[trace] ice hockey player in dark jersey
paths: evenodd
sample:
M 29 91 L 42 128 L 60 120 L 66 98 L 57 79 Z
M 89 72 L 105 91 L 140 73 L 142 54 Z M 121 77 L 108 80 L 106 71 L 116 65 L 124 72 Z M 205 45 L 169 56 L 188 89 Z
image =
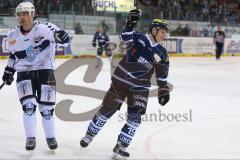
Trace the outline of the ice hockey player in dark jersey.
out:
M 113 65 L 112 55 L 112 51 L 109 51 L 105 49 L 105 47 L 109 42 L 109 37 L 106 33 L 101 25 L 97 27 L 97 31 L 94 35 L 93 41 L 92 42 L 92 46 L 95 47 L 98 45 L 96 58 L 97 62 L 95 66 L 95 67 L 99 67 L 100 65 L 100 61 L 102 60 L 100 60 L 103 53 L 105 50 L 105 53 L 108 57 L 110 63 L 112 67 L 115 67 L 114 63 Z
M 14 73 L 17 72 L 17 87 L 19 99 L 21 103 L 23 112 L 23 121 L 26 139 L 26 144 L 25 146 L 26 150 L 31 151 L 35 149 L 36 143 L 36 131 L 37 121 L 36 110 L 38 106 L 41 115 L 43 128 L 48 146 L 51 150 L 57 149 L 57 142 L 55 136 L 54 109 L 53 105 L 55 104 L 56 98 L 56 82 L 54 76 L 54 60 L 56 45 L 56 43 L 69 43 L 69 35 L 63 30 L 61 30 L 53 24 L 46 22 L 33 21 L 35 13 L 35 8 L 33 4 L 27 1 L 28 2 L 21 2 L 16 8 L 16 16 L 20 26 L 16 27 L 9 32 L 7 38 L 9 46 L 8 47 L 10 54 L 7 65 L 5 68 L 2 79 L 6 85 L 11 85 L 14 79 Z
M 131 142 L 136 130 L 139 126 L 141 122 L 141 117 L 146 111 L 149 92 L 149 89 L 151 85 L 150 80 L 155 71 L 156 80 L 159 87 L 158 94 L 158 100 L 161 105 L 165 105 L 170 99 L 169 88 L 167 84 L 167 80 L 169 65 L 167 50 L 158 43 L 167 37 L 166 36 L 169 31 L 169 26 L 165 21 L 158 19 L 154 19 L 149 26 L 149 33 L 147 34 L 136 32 L 133 30 L 140 18 L 140 11 L 136 9 L 130 11 L 126 24 L 121 33 L 120 38 L 123 42 L 132 43 L 132 45 L 124 57 L 117 66 L 112 77 L 112 83 L 102 102 L 102 106 L 90 122 L 85 136 L 81 139 L 80 144 L 83 147 L 87 147 L 89 144 L 102 128 L 109 118 L 118 110 L 119 110 L 126 97 L 128 108 L 127 110 L 128 114 L 127 121 L 123 127 L 118 137 L 116 145 L 113 149 L 113 154 L 112 159 L 123 159 L 128 157 L 131 155 L 125 150 Z M 155 56 L 160 56 L 160 61 L 156 62 Z

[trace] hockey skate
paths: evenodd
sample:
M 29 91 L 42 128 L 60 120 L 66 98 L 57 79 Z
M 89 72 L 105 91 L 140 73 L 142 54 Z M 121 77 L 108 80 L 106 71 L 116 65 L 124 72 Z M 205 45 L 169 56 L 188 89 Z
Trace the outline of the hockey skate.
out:
M 26 142 L 26 146 L 25 147 L 27 151 L 33 151 L 35 149 L 36 143 L 35 137 L 27 137 Z
M 118 141 L 115 147 L 114 146 L 113 152 L 114 152 L 112 156 L 111 155 L 112 160 L 127 160 L 128 157 L 129 159 L 130 154 L 126 151 L 126 147 L 124 146 L 119 142 Z
M 87 134 L 81 139 L 80 143 L 81 147 L 85 148 L 92 142 L 93 138 L 94 137 L 88 134 Z
M 47 143 L 49 148 L 52 150 L 54 150 L 58 147 L 56 139 L 54 137 L 52 138 L 46 138 Z

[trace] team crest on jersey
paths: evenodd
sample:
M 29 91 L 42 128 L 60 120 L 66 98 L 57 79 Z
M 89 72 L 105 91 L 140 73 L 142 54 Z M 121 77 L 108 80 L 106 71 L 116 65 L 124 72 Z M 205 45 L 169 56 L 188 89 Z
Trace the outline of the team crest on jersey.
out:
M 34 61 L 38 53 L 38 51 L 34 49 L 33 50 L 33 46 L 30 46 L 30 47 L 26 49 L 26 54 L 27 56 L 26 57 L 27 61 L 31 62 Z
M 8 44 L 9 42 L 9 45 L 15 45 L 16 43 L 16 39 L 12 39 L 14 40 L 9 40 Z
M 40 36 L 34 36 L 33 39 L 35 43 L 39 43 L 44 37 Z

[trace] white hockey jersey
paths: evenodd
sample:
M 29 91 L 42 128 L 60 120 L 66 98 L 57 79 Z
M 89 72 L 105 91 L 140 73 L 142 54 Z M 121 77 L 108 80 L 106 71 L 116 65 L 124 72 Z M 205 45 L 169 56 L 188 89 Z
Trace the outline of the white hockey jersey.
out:
M 10 53 L 8 64 L 9 67 L 13 68 L 18 72 L 28 71 L 33 70 L 50 69 L 54 69 L 54 61 L 56 44 L 54 36 L 54 32 L 58 31 L 59 29 L 58 27 L 48 22 L 43 22 L 35 21 L 33 27 L 31 31 L 25 35 L 20 31 L 20 27 L 17 27 L 11 30 L 8 35 L 7 40 L 8 38 L 8 46 Z

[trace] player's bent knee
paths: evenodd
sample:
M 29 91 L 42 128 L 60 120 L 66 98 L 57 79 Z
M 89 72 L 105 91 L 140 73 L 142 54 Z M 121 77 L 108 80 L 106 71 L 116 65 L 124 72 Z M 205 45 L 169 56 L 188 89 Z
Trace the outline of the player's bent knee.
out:
M 54 111 L 54 110 L 53 106 L 49 105 L 41 105 L 40 103 L 39 108 L 40 112 L 42 117 L 47 120 L 50 120 L 52 118 Z
M 108 118 L 110 118 L 118 109 L 119 111 L 119 108 L 114 106 L 102 105 L 102 106 L 99 111 L 101 114 Z
M 36 110 L 36 106 L 37 102 L 36 102 L 35 98 L 30 98 L 25 100 L 24 100 L 22 104 L 22 108 L 25 115 L 26 114 L 30 116 L 34 114 Z
M 130 122 L 137 123 L 135 124 L 140 124 L 141 122 L 141 117 L 143 114 L 143 113 L 142 109 L 136 108 L 129 108 L 128 111 L 127 121 Z

